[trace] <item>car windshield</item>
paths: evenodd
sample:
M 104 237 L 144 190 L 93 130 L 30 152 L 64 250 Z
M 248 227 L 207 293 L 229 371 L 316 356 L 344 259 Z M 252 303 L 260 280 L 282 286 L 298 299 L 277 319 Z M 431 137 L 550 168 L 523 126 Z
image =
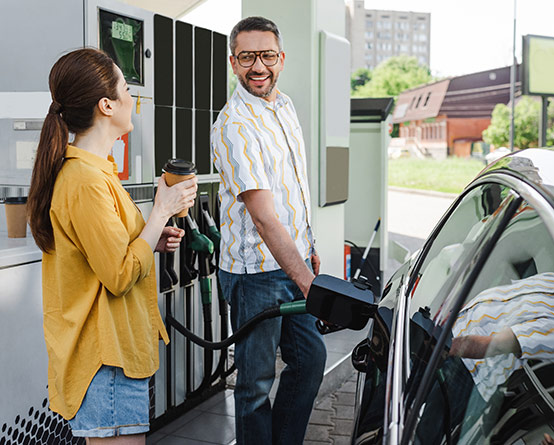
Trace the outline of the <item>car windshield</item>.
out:
M 412 442 L 422 444 L 458 443 L 503 443 L 540 443 L 546 433 L 554 438 L 554 432 L 549 424 L 554 418 L 554 400 L 551 395 L 554 389 L 554 242 L 541 217 L 531 205 L 523 201 L 512 216 L 469 288 L 460 310 L 452 310 L 460 288 L 467 285 L 474 259 L 487 242 L 508 203 L 514 199 L 513 193 L 500 185 L 478 187 L 464 197 L 435 239 L 421 267 L 410 295 L 410 374 L 405 397 L 407 408 L 413 401 L 435 344 L 443 328 L 450 327 L 437 369 L 431 370 L 431 382 L 422 405 L 418 407 L 418 421 Z

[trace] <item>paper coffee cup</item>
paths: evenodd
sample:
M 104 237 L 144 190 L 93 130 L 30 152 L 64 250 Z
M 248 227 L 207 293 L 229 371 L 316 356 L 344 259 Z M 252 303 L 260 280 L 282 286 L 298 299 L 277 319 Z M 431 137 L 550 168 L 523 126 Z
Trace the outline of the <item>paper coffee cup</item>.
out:
M 8 238 L 22 238 L 26 237 L 27 225 L 26 205 L 27 197 L 19 197 L 17 198 L 6 198 L 5 203 L 5 211 L 7 223 Z
M 169 159 L 162 169 L 165 174 L 165 180 L 167 185 L 171 187 L 175 184 L 194 177 L 196 174 L 196 169 L 194 163 L 180 159 L 173 158 L 175 159 Z M 180 217 L 186 217 L 188 213 L 188 208 L 173 216 Z

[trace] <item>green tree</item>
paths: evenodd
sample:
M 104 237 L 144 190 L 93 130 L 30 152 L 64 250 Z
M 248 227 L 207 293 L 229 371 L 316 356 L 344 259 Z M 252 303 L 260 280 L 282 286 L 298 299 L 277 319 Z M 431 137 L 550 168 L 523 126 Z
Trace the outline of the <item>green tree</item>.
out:
M 541 103 L 529 96 L 522 96 L 520 100 L 516 103 L 515 110 L 514 125 L 515 129 L 514 140 L 514 146 L 522 149 L 538 145 L 539 122 L 541 111 Z M 493 111 L 489 127 L 482 133 L 484 141 L 497 147 L 502 146 L 509 146 L 510 136 L 510 108 L 503 104 L 497 104 Z M 554 145 L 554 129 L 551 124 L 547 128 L 547 145 Z M 550 103 L 548 107 L 548 122 L 551 123 L 554 119 L 554 103 Z
M 359 68 L 351 74 L 351 91 L 354 92 L 358 88 L 364 85 L 371 80 L 372 74 L 371 70 L 364 68 Z
M 353 97 L 396 97 L 403 91 L 432 81 L 433 80 L 428 67 L 419 64 L 415 57 L 403 56 L 396 56 L 388 59 L 377 66 L 372 72 L 370 81 L 361 86 L 357 87 L 353 93 Z

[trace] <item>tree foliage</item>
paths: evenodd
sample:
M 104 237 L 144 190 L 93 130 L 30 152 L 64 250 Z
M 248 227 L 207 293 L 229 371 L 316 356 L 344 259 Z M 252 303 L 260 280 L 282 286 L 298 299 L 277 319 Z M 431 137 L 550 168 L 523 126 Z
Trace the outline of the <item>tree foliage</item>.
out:
M 351 74 L 351 91 L 355 91 L 359 87 L 364 85 L 371 80 L 372 74 L 371 70 L 364 68 L 359 68 Z
M 528 96 L 524 96 L 515 104 L 514 123 L 514 146 L 521 149 L 525 148 L 538 146 L 539 132 L 539 121 L 541 113 L 541 102 Z M 507 105 L 501 104 L 497 104 L 493 111 L 490 126 L 482 133 L 484 141 L 497 147 L 504 146 L 508 146 L 510 141 L 510 109 Z M 554 145 L 554 128 L 547 128 L 547 145 Z M 548 122 L 554 121 L 554 103 L 550 103 L 548 107 Z
M 388 59 L 377 66 L 374 70 L 369 72 L 369 80 L 362 85 L 356 82 L 356 79 L 361 79 L 361 70 L 354 71 L 351 82 L 353 97 L 396 97 L 403 91 L 433 81 L 429 68 L 423 65 L 420 65 L 415 57 L 405 56 L 396 56 Z

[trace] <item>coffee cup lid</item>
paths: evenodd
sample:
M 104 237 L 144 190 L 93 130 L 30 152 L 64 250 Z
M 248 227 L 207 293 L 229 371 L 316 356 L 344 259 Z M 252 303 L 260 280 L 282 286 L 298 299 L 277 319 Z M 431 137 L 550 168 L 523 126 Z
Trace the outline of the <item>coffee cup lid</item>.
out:
M 7 204 L 25 204 L 27 201 L 27 197 L 7 197 L 4 202 Z
M 162 171 L 173 174 L 179 175 L 183 175 L 196 174 L 196 169 L 194 163 L 190 161 L 186 161 L 181 159 L 173 158 L 174 159 L 169 159 L 162 169 Z

